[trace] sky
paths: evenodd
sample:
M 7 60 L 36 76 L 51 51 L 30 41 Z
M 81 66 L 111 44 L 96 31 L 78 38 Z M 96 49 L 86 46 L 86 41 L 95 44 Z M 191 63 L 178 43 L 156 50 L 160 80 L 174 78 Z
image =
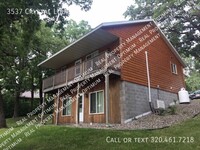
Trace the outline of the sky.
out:
M 69 7 L 70 15 L 70 19 L 72 19 L 78 22 L 82 20 L 88 21 L 92 28 L 93 28 L 104 22 L 121 21 L 127 20 L 123 15 L 123 13 L 128 9 L 126 8 L 132 4 L 133 4 L 133 0 L 93 0 L 93 3 L 90 10 L 86 12 L 85 11 L 81 11 L 80 7 L 74 5 Z

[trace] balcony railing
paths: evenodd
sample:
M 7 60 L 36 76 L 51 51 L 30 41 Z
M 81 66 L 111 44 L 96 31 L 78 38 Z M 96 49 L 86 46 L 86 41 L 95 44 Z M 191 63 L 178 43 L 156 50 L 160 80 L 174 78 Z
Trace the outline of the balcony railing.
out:
M 95 57 L 84 61 L 79 64 L 77 64 L 58 73 L 43 80 L 43 90 L 56 87 L 56 86 L 60 86 L 64 84 L 68 83 L 72 81 L 76 78 L 80 77 L 80 75 L 83 77 L 89 75 L 98 71 L 98 70 L 105 69 L 106 65 L 104 64 L 110 64 L 108 67 L 108 69 L 113 69 L 111 70 L 120 71 L 117 69 L 115 69 L 114 65 L 118 64 L 120 60 L 119 59 L 116 55 L 109 55 L 109 57 L 106 57 L 106 53 L 103 53 Z

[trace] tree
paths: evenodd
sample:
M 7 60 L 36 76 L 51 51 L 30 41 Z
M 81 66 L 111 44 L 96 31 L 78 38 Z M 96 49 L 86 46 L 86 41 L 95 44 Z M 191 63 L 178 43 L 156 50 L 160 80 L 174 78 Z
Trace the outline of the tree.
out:
M 189 56 L 191 57 L 188 57 L 184 59 L 187 65 L 187 68 L 185 69 L 187 77 L 186 78 L 186 86 L 188 91 L 192 91 L 199 90 L 200 88 L 200 65 L 199 61 L 198 61 L 193 57 Z
M 191 72 L 190 75 L 190 77 L 186 78 L 186 84 L 188 89 L 186 90 L 192 91 L 199 90 L 200 88 L 200 77 L 198 72 Z
M 30 50 L 29 56 L 32 56 L 32 58 L 30 58 L 29 66 L 30 78 L 31 83 L 29 83 L 31 91 L 33 90 L 33 87 L 37 89 L 39 89 L 40 97 L 40 103 L 42 103 L 42 81 L 43 77 L 51 74 L 52 72 L 48 70 L 43 70 L 37 66 L 38 64 L 49 56 L 61 49 L 66 45 L 70 44 L 69 43 L 66 39 L 57 34 L 56 30 L 50 28 L 46 26 L 45 27 L 45 22 L 43 22 L 40 27 L 40 31 L 39 29 L 34 36 L 33 40 L 32 40 L 29 48 Z
M 81 9 L 87 11 L 91 8 L 92 2 L 92 0 L 50 0 L 46 1 L 42 0 L 26 0 L 20 1 L 16 0 L 12 0 L 6 1 L 8 0 L 2 0 L 0 3 L 0 27 L 3 26 L 10 26 L 13 22 L 21 20 L 25 26 L 23 27 L 30 27 L 29 30 L 34 30 L 40 23 L 40 21 L 39 14 L 43 15 L 44 19 L 47 23 L 49 26 L 53 26 L 55 23 L 59 25 L 58 27 L 63 27 L 63 24 L 66 24 L 67 22 L 66 18 L 69 16 L 69 10 L 67 10 L 66 6 L 68 7 L 74 4 L 80 6 Z
M 124 14 L 126 18 L 127 17 L 131 20 L 137 19 L 141 19 L 154 18 L 158 23 L 158 24 L 170 40 L 175 47 L 183 56 L 187 56 L 191 55 L 192 56 L 199 61 L 200 61 L 200 50 L 199 52 L 200 46 L 200 34 L 199 36 L 200 30 L 200 1 L 198 0 L 188 1 L 184 1 L 170 0 L 172 1 L 164 0 L 134 0 L 135 4 L 128 7 L 128 8 Z
M 0 65 L 4 66 L 0 75 L 0 80 L 3 80 L 2 89 L 6 89 L 15 92 L 15 106 L 14 117 L 18 116 L 17 110 L 19 109 L 19 102 L 18 104 L 19 93 L 24 90 L 27 85 L 26 82 L 29 76 L 27 65 L 29 62 L 29 57 L 27 57 L 30 53 L 29 48 L 30 44 L 34 37 L 33 37 L 36 32 L 40 27 L 41 20 L 39 13 L 43 14 L 45 18 L 46 23 L 50 28 L 56 24 L 58 29 L 61 31 L 63 30 L 63 25 L 68 22 L 66 18 L 69 16 L 69 11 L 63 7 L 65 6 L 69 6 L 73 4 L 79 5 L 81 9 L 85 10 L 85 11 L 89 10 L 93 0 L 51 0 L 47 1 L 39 0 L 26 0 L 22 1 L 12 0 L 9 1 L 5 0 L 0 1 Z M 0 112 L 3 112 L 3 107 L 0 107 Z
M 7 127 L 6 122 L 5 116 L 3 108 L 3 104 L 4 102 L 3 103 L 2 89 L 0 84 L 0 128 L 3 128 Z
M 3 109 L 3 98 L 2 93 L 0 88 L 0 128 L 4 128 L 8 126 L 6 126 L 6 122 L 5 115 Z
M 64 33 L 63 36 L 71 43 L 78 39 L 79 38 L 84 35 L 91 30 L 91 26 L 87 23 L 89 22 L 83 20 L 78 23 L 78 24 L 73 20 L 69 20 L 68 24 L 67 25 L 64 29 Z

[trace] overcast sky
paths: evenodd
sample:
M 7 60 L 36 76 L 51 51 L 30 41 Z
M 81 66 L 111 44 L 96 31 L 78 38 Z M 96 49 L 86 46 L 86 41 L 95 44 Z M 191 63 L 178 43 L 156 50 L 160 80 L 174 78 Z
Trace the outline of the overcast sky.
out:
M 69 11 L 70 9 L 70 19 L 72 19 L 78 22 L 81 20 L 85 20 L 89 22 L 89 23 L 92 27 L 93 28 L 102 23 L 105 22 L 119 21 L 128 20 L 124 18 L 123 14 L 126 10 L 129 5 L 133 4 L 133 0 L 93 0 L 92 8 L 87 12 L 83 11 L 80 10 L 80 7 L 76 6 L 70 6 Z

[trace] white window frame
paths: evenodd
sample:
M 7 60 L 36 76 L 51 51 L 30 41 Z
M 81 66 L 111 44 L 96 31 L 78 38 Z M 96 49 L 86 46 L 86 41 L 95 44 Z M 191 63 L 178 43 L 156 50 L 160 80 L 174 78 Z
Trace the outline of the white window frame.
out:
M 175 63 L 171 63 L 171 72 L 174 74 L 178 74 L 177 69 L 177 65 Z
M 69 97 L 68 97 L 62 101 L 62 108 L 63 106 L 62 114 L 63 118 L 65 116 L 71 116 L 72 112 L 72 98 L 71 96 Z M 64 106 L 64 101 L 67 101 L 69 103 L 70 100 L 71 102 L 71 104 L 65 108 L 64 108 L 63 104 Z M 71 107 L 71 109 L 70 114 L 67 114 L 67 108 L 70 107 Z M 64 109 L 66 109 L 66 115 L 63 114 Z
M 97 90 L 99 91 L 90 92 L 89 95 L 89 114 L 91 115 L 100 114 L 104 114 L 104 106 L 105 108 L 104 103 L 105 103 L 104 100 L 104 90 Z M 103 92 L 103 111 L 98 113 L 91 113 L 91 94 L 96 93 L 96 97 L 98 92 Z M 96 106 L 96 111 L 97 109 L 97 105 Z M 97 101 L 97 97 L 96 100 Z M 97 104 L 97 102 L 95 103 Z

